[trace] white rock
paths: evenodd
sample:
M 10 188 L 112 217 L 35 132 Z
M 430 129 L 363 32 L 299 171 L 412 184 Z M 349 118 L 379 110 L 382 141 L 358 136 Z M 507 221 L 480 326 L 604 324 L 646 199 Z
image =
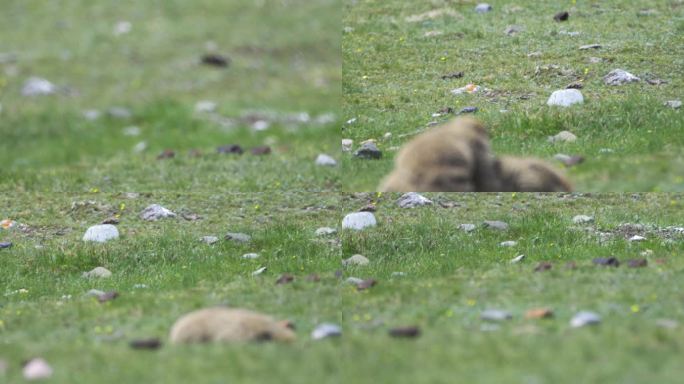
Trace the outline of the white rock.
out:
M 369 264 L 369 259 L 359 254 L 355 254 L 349 258 L 342 261 L 342 265 L 345 266 L 364 266 Z
M 547 101 L 547 105 L 552 106 L 559 106 L 566 107 L 570 106 L 574 104 L 582 104 L 584 100 L 582 94 L 579 90 L 575 89 L 564 89 L 562 90 L 558 90 L 553 92 Z
M 401 196 L 396 202 L 399 207 L 404 208 L 412 208 L 420 206 L 429 205 L 433 203 L 432 201 L 419 194 L 415 192 L 408 192 Z
M 512 264 L 515 264 L 521 262 L 525 257 L 525 255 L 523 254 L 521 254 L 510 260 L 511 265 Z
M 311 334 L 312 339 L 316 340 L 320 340 L 325 338 L 334 337 L 339 337 L 342 335 L 342 331 L 341 327 L 335 324 L 329 323 L 322 323 L 313 330 Z
M 144 152 L 147 148 L 147 142 L 145 141 L 140 141 L 142 142 L 138 142 L 133 148 L 133 152 L 136 153 L 140 153 Z
M 352 124 L 356 122 L 357 118 L 353 117 L 355 118 L 352 118 L 346 121 L 346 124 Z
M 316 236 L 325 236 L 333 234 L 337 232 L 337 230 L 333 228 L 327 227 L 321 227 L 316 230 L 315 233 Z
M 53 94 L 57 91 L 57 87 L 49 81 L 45 79 L 37 77 L 31 77 L 24 82 L 21 92 L 23 96 L 36 96 L 49 95 Z
M 601 319 L 599 315 L 595 313 L 586 311 L 582 311 L 573 316 L 570 322 L 571 327 L 576 328 L 585 326 L 590 325 L 596 325 L 600 323 Z
M 105 294 L 105 292 L 100 290 L 94 289 L 90 289 L 90 290 L 86 292 L 85 296 L 100 297 L 100 296 Z
M 107 269 L 103 267 L 97 267 L 92 270 L 87 272 L 82 273 L 82 277 L 87 278 L 106 278 L 111 277 L 112 273 L 112 272 Z
M 120 21 L 115 24 L 113 35 L 118 36 L 129 33 L 130 32 L 132 28 L 132 24 L 130 22 L 126 21 Z
M 253 122 L 251 126 L 252 129 L 256 131 L 263 131 L 267 130 L 270 126 L 272 124 L 268 121 L 264 120 L 258 120 L 254 122 Z
M 368 227 L 373 227 L 377 225 L 376 217 L 370 212 L 355 212 L 347 215 L 343 218 L 342 225 L 342 229 L 348 229 L 361 230 Z
M 24 366 L 22 371 L 23 377 L 27 380 L 34 380 L 47 379 L 53 375 L 53 370 L 49 364 L 45 360 L 41 358 L 34 358 L 27 362 Z
M 317 165 L 324 166 L 336 166 L 337 164 L 336 160 L 330 156 L 326 154 L 319 154 L 315 160 L 315 164 Z
M 127 136 L 139 136 L 141 133 L 141 129 L 137 126 L 130 126 L 123 129 L 123 134 Z
M 553 158 L 563 163 L 567 163 L 567 162 L 572 160 L 572 157 L 568 155 L 560 153 L 554 155 Z
M 481 319 L 489 321 L 499 321 L 508 320 L 512 318 L 512 314 L 508 311 L 493 309 L 489 309 L 481 312 Z
M 466 232 L 471 232 L 475 230 L 477 225 L 469 223 L 464 223 L 466 224 L 460 224 L 458 228 Z
M 652 256 L 654 252 L 650 249 L 643 250 L 645 251 L 640 252 L 640 255 L 645 257 Z
M 265 272 L 267 269 L 267 267 L 261 267 L 252 273 L 252 276 L 256 276 L 261 274 Z
M 591 44 L 587 45 L 583 45 L 579 47 L 580 50 L 597 49 L 601 48 L 602 46 L 599 44 Z
M 109 224 L 102 224 L 89 227 L 85 233 L 82 239 L 84 241 L 91 241 L 103 243 L 109 240 L 115 239 L 119 237 L 119 233 L 117 227 L 113 225 Z
M 634 235 L 627 240 L 630 242 L 638 242 L 646 240 L 646 238 L 642 236 L 636 235 Z
M 201 113 L 205 113 L 214 112 L 216 109 L 217 105 L 215 102 L 206 100 L 201 100 L 196 103 L 194 108 L 196 112 Z
M 594 217 L 593 216 L 581 215 L 577 215 L 573 217 L 572 222 L 575 224 L 581 224 L 590 223 L 594 221 Z
M 343 152 L 351 152 L 352 150 L 353 144 L 353 140 L 349 139 L 342 139 L 341 143 Z
M 478 13 L 485 13 L 493 10 L 493 8 L 490 4 L 484 3 L 480 3 L 475 7 L 475 11 Z
M 392 137 L 392 133 L 390 132 L 386 132 L 383 136 L 384 139 L 388 139 Z
M 246 259 L 256 259 L 260 257 L 261 256 L 257 253 L 247 253 L 241 256 L 243 257 L 241 258 Z
M 156 221 L 163 218 L 176 217 L 175 213 L 157 204 L 152 204 L 147 207 L 140 213 L 140 217 L 144 220 L 149 221 Z
M 665 102 L 665 104 L 663 105 L 670 107 L 674 109 L 679 109 L 682 105 L 682 101 L 680 100 L 672 100 Z
M 509 240 L 510 241 L 505 241 L 500 243 L 500 246 L 507 247 L 512 247 L 517 245 L 517 243 L 518 242 Z
M 219 238 L 215 236 L 205 236 L 201 238 L 200 241 L 211 245 L 219 241 Z
M 621 69 L 615 69 L 607 74 L 603 79 L 605 84 L 610 85 L 619 85 L 631 82 L 637 82 L 641 80 L 641 79 L 626 71 Z
M 98 119 L 101 115 L 101 112 L 97 110 L 92 109 L 90 110 L 86 110 L 82 112 L 84 118 L 91 121 Z
M 557 135 L 549 137 L 548 141 L 552 143 L 557 142 L 574 142 L 578 139 L 575 135 L 568 131 L 562 131 L 557 134 Z
M 235 233 L 229 232 L 223 237 L 227 240 L 236 242 L 241 243 L 246 243 L 250 241 L 251 241 L 251 236 L 248 235 L 243 233 Z
M 355 277 L 350 277 L 346 279 L 345 282 L 352 285 L 357 285 L 363 282 L 365 280 Z

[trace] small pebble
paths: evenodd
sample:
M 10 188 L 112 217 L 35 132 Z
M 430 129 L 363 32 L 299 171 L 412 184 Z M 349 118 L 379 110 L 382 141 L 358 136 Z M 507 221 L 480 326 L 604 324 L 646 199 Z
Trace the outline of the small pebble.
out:
M 508 228 L 508 224 L 504 222 L 500 221 L 484 221 L 483 225 L 486 228 L 500 230 L 507 230 Z
M 112 300 L 118 297 L 119 293 L 115 291 L 107 291 L 102 294 L 97 296 L 97 300 L 101 303 L 107 302 Z
M 342 261 L 342 265 L 345 266 L 364 266 L 369 264 L 369 259 L 359 254 L 355 254 L 349 258 Z
M 257 271 L 252 272 L 252 276 L 257 276 L 263 273 L 267 270 L 267 267 L 262 267 L 256 270 Z
M 576 89 L 564 89 L 562 90 L 558 90 L 553 92 L 547 101 L 547 105 L 551 106 L 555 106 L 568 107 L 575 104 L 582 104 L 584 101 L 582 93 Z
M 313 330 L 311 334 L 312 339 L 317 340 L 334 337 L 338 337 L 342 336 L 342 330 L 340 326 L 335 324 L 329 323 L 322 323 Z
M 590 223 L 594 222 L 594 218 L 593 216 L 583 215 L 577 215 L 573 217 L 572 222 L 575 224 L 583 224 Z
M 150 350 L 155 350 L 160 348 L 162 344 L 159 338 L 149 338 L 147 339 L 139 339 L 133 340 L 129 342 L 129 346 L 133 349 Z
M 107 111 L 108 116 L 119 119 L 127 119 L 132 117 L 132 114 L 129 109 L 123 107 L 115 106 L 114 107 L 110 107 Z
M 351 152 L 353 145 L 353 140 L 349 139 L 342 139 L 341 144 L 342 142 L 342 151 L 345 152 Z
M 226 145 L 217 147 L 217 153 L 222 154 L 236 154 L 240 155 L 244 153 L 244 149 L 239 145 L 235 144 L 229 144 L 231 145 Z
M 389 334 L 391 337 L 402 338 L 414 338 L 420 336 L 420 329 L 416 326 L 407 326 L 403 327 L 396 327 L 389 330 Z
M 13 244 L 10 242 L 0 242 L 0 249 L 4 249 L 11 248 Z
M 342 225 L 342 229 L 347 229 L 362 230 L 369 227 L 373 227 L 377 225 L 376 217 L 370 212 L 355 212 L 347 215 L 343 218 Z
M 682 101 L 680 100 L 672 100 L 665 102 L 665 104 L 664 105 L 674 109 L 679 109 L 682 105 Z
M 600 323 L 601 319 L 599 315 L 595 313 L 586 311 L 582 311 L 573 316 L 570 322 L 571 327 L 576 328 L 582 327 L 590 325 L 596 325 Z
M 261 256 L 257 253 L 245 253 L 247 254 L 243 254 L 242 257 L 244 259 L 256 259 L 260 257 Z
M 91 289 L 87 292 L 86 292 L 85 296 L 100 297 L 100 296 L 105 294 L 105 292 L 100 290 L 95 289 Z
M 476 229 L 476 225 L 475 224 L 467 223 L 463 223 L 465 224 L 460 224 L 458 228 L 466 232 L 467 233 L 474 231 Z
M 512 36 L 519 33 L 523 31 L 524 28 L 520 26 L 516 25 L 509 25 L 504 31 L 505 34 L 509 36 Z
M 240 243 L 246 243 L 250 241 L 252 237 L 248 235 L 243 233 L 236 233 L 228 232 L 224 237 L 225 240 L 228 240 Z
M 507 311 L 495 309 L 489 309 L 482 312 L 480 316 L 482 320 L 491 321 L 499 321 L 508 320 L 512 319 L 512 314 Z
M 33 358 L 27 362 L 24 366 L 22 371 L 23 377 L 27 380 L 34 380 L 47 379 L 53 375 L 53 370 L 49 364 L 44 359 L 40 358 Z
M 468 106 L 463 108 L 456 114 L 458 115 L 470 113 L 474 113 L 478 111 L 478 108 L 473 106 Z
M 626 71 L 621 69 L 615 69 L 608 73 L 603 79 L 605 84 L 610 85 L 620 85 L 632 82 L 639 82 L 641 79 Z
M 289 274 L 283 274 L 277 279 L 275 284 L 278 285 L 287 284 L 293 281 L 294 281 L 294 276 L 293 276 Z
M 201 238 L 200 241 L 210 245 L 217 243 L 219 241 L 218 237 L 214 236 L 205 236 Z
M 521 254 L 510 260 L 510 261 L 511 264 L 515 264 L 521 262 L 523 259 L 524 261 L 525 255 L 523 254 Z
M 323 227 L 316 229 L 315 234 L 317 236 L 325 236 L 333 234 L 334 234 L 338 231 L 336 229 L 328 227 Z
M 553 311 L 549 308 L 535 308 L 527 311 L 525 315 L 526 320 L 527 319 L 534 319 L 549 318 L 553 317 Z
M 632 259 L 628 261 L 628 267 L 633 268 L 639 268 L 646 267 L 648 264 L 647 259 L 643 258 L 638 258 L 640 259 Z
M 23 83 L 21 92 L 23 96 L 38 96 L 51 95 L 57 92 L 57 88 L 54 84 L 47 80 L 42 78 L 36 77 L 31 77 Z
M 634 235 L 627 240 L 630 242 L 640 242 L 646 240 L 646 238 L 642 236 L 636 235 Z
M 345 280 L 346 283 L 357 286 L 363 282 L 365 280 L 358 278 L 354 277 L 350 277 Z
M 250 151 L 252 155 L 266 155 L 271 153 L 271 151 L 272 151 L 270 146 L 259 146 L 252 148 Z
M 508 240 L 510 241 L 505 241 L 500 243 L 499 245 L 505 247 L 512 247 L 517 245 L 517 243 L 516 241 Z
M 92 270 L 87 272 L 82 273 L 82 277 L 87 278 L 107 278 L 112 276 L 112 272 L 107 269 L 103 267 L 97 267 Z
M 600 48 L 603 46 L 599 44 L 590 44 L 588 45 L 583 45 L 579 47 L 579 50 L 599 49 Z
M 412 208 L 427 205 L 431 205 L 432 201 L 419 194 L 415 192 L 408 192 L 401 196 L 396 202 L 397 205 L 402 208 Z
M 568 131 L 562 131 L 557 134 L 557 135 L 549 137 L 548 141 L 552 143 L 559 142 L 574 142 L 578 139 L 575 135 Z
M 365 142 L 354 154 L 356 157 L 364 159 L 379 159 L 382 157 L 382 153 L 373 142 Z
M 319 154 L 315 160 L 315 164 L 321 166 L 336 166 L 337 164 L 336 160 L 330 156 L 326 154 Z
M 606 266 L 619 267 L 620 263 L 618 259 L 614 257 L 601 257 L 599 258 L 593 258 L 592 262 L 597 265 Z
M 102 224 L 89 227 L 85 233 L 82 239 L 84 241 L 89 241 L 103 243 L 110 240 L 116 239 L 119 237 L 119 233 L 117 227 L 113 225 L 109 224 Z
M 207 65 L 216 67 L 220 67 L 224 68 L 229 66 L 230 59 L 224 56 L 217 54 L 206 54 L 201 57 L 201 63 Z
M 145 208 L 140 214 L 140 218 L 147 221 L 156 221 L 165 218 L 171 218 L 176 217 L 176 214 L 160 205 L 156 204 L 152 204 Z
M 567 11 L 563 11 L 554 15 L 553 19 L 558 22 L 567 21 L 569 17 L 569 13 Z
M 549 270 L 552 268 L 553 264 L 549 262 L 541 262 L 535 267 L 534 271 L 537 272 L 541 272 Z
M 489 12 L 493 10 L 493 8 L 490 4 L 484 3 L 479 3 L 481 4 L 477 4 L 475 8 L 475 12 L 480 13 L 485 13 Z
M 377 285 L 377 280 L 373 279 L 366 279 L 364 280 L 363 280 L 359 283 L 356 286 L 358 291 L 365 290 L 374 286 Z

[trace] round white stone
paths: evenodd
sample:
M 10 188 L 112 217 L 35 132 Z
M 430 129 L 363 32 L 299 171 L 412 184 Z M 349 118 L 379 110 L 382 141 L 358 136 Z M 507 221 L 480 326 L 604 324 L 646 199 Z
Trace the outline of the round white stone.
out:
M 553 92 L 547 101 L 547 105 L 552 106 L 559 106 L 566 107 L 570 106 L 574 104 L 582 104 L 584 100 L 582 94 L 579 90 L 575 89 L 565 89 L 563 90 L 558 90 Z
M 377 222 L 373 213 L 369 212 L 357 212 L 346 215 L 343 219 L 342 224 L 342 228 L 347 229 L 361 230 L 368 227 L 372 227 L 377 225 Z
M 119 233 L 117 227 L 113 225 L 109 224 L 102 224 L 89 227 L 85 233 L 82 240 L 85 241 L 91 241 L 103 243 L 109 240 L 115 239 L 119 237 Z

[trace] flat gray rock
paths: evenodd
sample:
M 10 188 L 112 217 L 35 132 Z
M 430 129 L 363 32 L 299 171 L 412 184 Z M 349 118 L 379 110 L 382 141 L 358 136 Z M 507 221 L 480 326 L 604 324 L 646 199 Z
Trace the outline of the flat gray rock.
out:
M 583 215 L 577 215 L 573 217 L 572 222 L 575 224 L 580 224 L 591 223 L 594 221 L 594 217 L 593 216 Z
M 349 258 L 342 261 L 342 265 L 345 266 L 364 266 L 369 264 L 369 259 L 364 256 L 359 254 L 355 254 Z
M 605 84 L 610 85 L 620 85 L 632 82 L 638 82 L 642 79 L 624 70 L 620 69 L 615 69 L 608 73 L 603 79 Z
M 317 229 L 316 228 L 315 235 L 318 236 L 325 236 L 333 234 L 334 234 L 338 231 L 336 229 L 328 227 L 321 227 Z
M 109 224 L 102 224 L 89 227 L 85 233 L 82 239 L 84 241 L 90 241 L 103 243 L 110 240 L 119 238 L 119 233 L 117 227 L 113 225 Z
M 568 107 L 575 104 L 582 104 L 584 100 L 582 94 L 579 90 L 575 89 L 564 89 L 562 90 L 558 90 L 553 92 L 547 101 L 547 106 L 555 106 Z
M 341 143 L 343 152 L 351 152 L 353 144 L 353 140 L 349 139 L 342 139 Z
M 481 4 L 477 4 L 475 8 L 475 12 L 480 13 L 485 13 L 489 12 L 493 10 L 493 8 L 490 4 L 484 3 L 479 3 Z
M 159 220 L 163 218 L 169 218 L 176 217 L 175 213 L 157 204 L 152 204 L 147 207 L 140 213 L 140 217 L 144 220 L 149 221 L 155 221 Z
M 261 256 L 257 253 L 247 253 L 241 256 L 243 257 L 241 258 L 246 259 L 256 259 L 260 257 Z
M 562 131 L 560 132 L 554 136 L 550 136 L 547 140 L 551 143 L 562 142 L 574 142 L 578 139 L 575 135 L 568 131 Z
M 401 196 L 396 202 L 399 207 L 404 208 L 412 208 L 420 206 L 429 205 L 433 203 L 432 201 L 419 194 L 415 192 L 408 192 Z
M 357 285 L 363 282 L 365 280 L 355 277 L 350 277 L 346 279 L 345 282 L 352 285 Z
M 87 278 L 106 278 L 111 277 L 112 273 L 112 272 L 107 269 L 103 267 L 97 267 L 92 270 L 87 272 L 82 273 L 82 277 Z
M 361 147 L 355 151 L 354 156 L 364 159 L 379 159 L 382 157 L 382 153 L 377 147 L 375 143 L 371 142 L 363 143 Z
M 489 309 L 482 312 L 480 316 L 482 320 L 493 321 L 501 321 L 508 320 L 512 319 L 512 314 L 507 311 L 495 309 Z
M 319 154 L 315 160 L 315 164 L 321 166 L 336 166 L 337 164 L 336 160 L 330 156 L 326 154 Z
M 252 237 L 248 235 L 243 233 L 235 233 L 229 232 L 224 236 L 225 240 L 235 241 L 236 242 L 241 243 L 245 243 L 250 241 Z
M 347 229 L 362 230 L 369 227 L 373 227 L 377 225 L 376 217 L 370 212 L 355 212 L 347 215 L 343 218 L 342 225 L 342 229 Z
M 601 317 L 597 314 L 593 312 L 585 311 L 580 311 L 571 319 L 570 323 L 571 327 L 576 328 L 582 327 L 590 325 L 598 325 L 601 321 Z
M 682 101 L 680 100 L 672 100 L 665 102 L 665 104 L 664 105 L 674 109 L 679 109 L 682 105 Z
M 23 83 L 21 92 L 23 96 L 38 96 L 51 95 L 57 92 L 57 88 L 54 84 L 47 80 L 42 78 L 36 77 L 31 77 Z
M 94 289 L 90 289 L 90 290 L 86 292 L 85 296 L 94 297 L 99 297 L 105 294 L 105 292 L 100 290 Z
M 598 49 L 602 47 L 600 44 L 589 44 L 587 45 L 583 45 L 578 48 L 581 50 Z
M 524 254 L 521 254 L 510 260 L 511 265 L 512 264 L 516 264 L 519 263 L 524 260 L 525 256 Z
M 507 230 L 508 228 L 508 224 L 504 222 L 500 221 L 484 221 L 483 225 L 486 228 L 500 230 Z
M 458 228 L 468 233 L 473 231 L 477 228 L 475 224 L 467 223 L 464 224 L 460 224 Z
M 517 245 L 517 242 L 515 241 L 509 240 L 511 241 L 505 241 L 500 243 L 499 245 L 505 247 L 512 247 Z
M 218 237 L 214 236 L 205 236 L 201 238 L 200 241 L 210 245 L 217 243 L 219 241 Z
M 322 323 L 313 330 L 311 334 L 312 339 L 317 340 L 333 337 L 340 337 L 342 334 L 342 330 L 340 326 L 335 324 L 329 323 Z

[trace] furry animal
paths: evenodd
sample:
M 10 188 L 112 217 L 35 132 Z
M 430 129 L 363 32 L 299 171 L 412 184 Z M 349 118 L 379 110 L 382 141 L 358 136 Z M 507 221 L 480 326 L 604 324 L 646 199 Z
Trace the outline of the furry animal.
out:
M 187 314 L 178 319 L 173 326 L 170 333 L 170 339 L 172 343 L 228 342 L 268 341 L 272 340 L 288 342 L 295 340 L 296 336 L 287 321 L 277 321 L 266 315 L 245 309 L 216 307 L 198 310 Z
M 380 191 L 393 192 L 450 191 L 463 192 L 496 190 L 496 185 L 492 184 L 495 180 L 492 176 L 494 159 L 490 151 L 489 138 L 485 127 L 478 121 L 469 117 L 459 117 L 445 124 L 429 130 L 417 136 L 402 148 L 396 158 L 394 171 L 384 179 L 379 188 Z
M 568 192 L 573 190 L 572 186 L 568 179 L 557 170 L 542 160 L 534 158 L 523 158 L 508 156 L 502 156 L 495 161 L 494 167 L 496 176 L 498 180 L 499 191 L 504 192 Z

